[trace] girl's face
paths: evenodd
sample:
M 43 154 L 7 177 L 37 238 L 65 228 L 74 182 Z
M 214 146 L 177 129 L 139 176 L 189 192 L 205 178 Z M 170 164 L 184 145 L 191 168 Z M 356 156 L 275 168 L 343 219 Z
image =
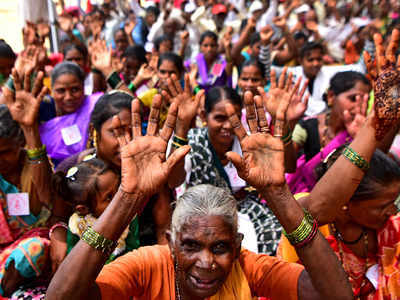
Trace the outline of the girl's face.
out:
M 174 74 L 179 79 L 181 75 L 179 72 L 178 68 L 176 66 L 172 61 L 168 60 L 163 60 L 158 69 L 158 77 L 160 81 L 159 82 L 161 86 L 161 88 L 166 85 L 166 82 L 168 78 L 171 78 L 171 75 Z
M 389 183 L 381 193 L 376 197 L 372 199 L 355 201 L 350 201 L 349 206 L 349 213 L 352 219 L 352 221 L 364 227 L 365 227 L 377 230 L 381 229 L 389 218 L 397 213 L 397 208 L 394 203 L 399 195 L 400 191 L 400 181 L 394 181 L 396 182 Z
M 357 81 L 353 88 L 349 90 L 339 94 L 340 95 L 330 97 L 330 103 L 332 106 L 332 112 L 337 113 L 344 121 L 344 110 L 348 110 L 350 114 L 354 117 L 359 110 L 361 106 L 361 100 L 364 95 L 370 93 L 370 86 L 360 81 Z M 360 96 L 360 99 L 357 99 L 357 96 Z
M 86 70 L 88 65 L 88 63 L 83 54 L 76 49 L 75 48 L 71 48 L 66 54 L 64 60 L 67 61 L 73 62 L 79 65 L 82 69 L 82 70 Z
M 123 67 L 122 72 L 124 77 L 125 83 L 129 83 L 134 80 L 142 64 L 138 59 L 130 57 L 125 57 L 123 60 Z
M 216 59 L 217 54 L 217 50 L 218 46 L 216 41 L 211 37 L 205 37 L 203 41 L 200 46 L 200 50 L 203 54 L 206 60 L 207 61 L 211 62 Z
M 114 40 L 116 47 L 116 49 L 118 53 L 122 53 L 126 50 L 129 45 L 128 39 L 125 33 L 120 30 L 119 30 L 115 33 Z
M 243 93 L 243 95 L 246 91 L 250 91 L 254 94 L 252 95 L 258 94 L 257 87 L 261 86 L 262 88 L 264 85 L 264 80 L 262 75 L 261 72 L 258 67 L 253 65 L 248 65 L 250 66 L 245 66 L 242 70 L 238 83 L 239 87 Z
M 170 40 L 166 40 L 162 42 L 161 41 L 159 48 L 159 55 L 160 55 L 167 52 L 171 52 L 173 50 L 173 46 L 171 41 Z
M 109 170 L 104 173 L 98 176 L 96 180 L 96 202 L 91 204 L 93 209 L 92 213 L 94 217 L 98 218 L 102 214 L 109 204 L 114 196 L 118 189 L 119 183 L 119 176 L 114 172 Z
M 54 99 L 58 116 L 72 113 L 79 109 L 82 104 L 84 100 L 84 91 L 83 82 L 78 79 L 75 75 L 71 74 L 63 74 L 57 78 L 53 84 L 52 89 L 52 95 Z
M 207 123 L 209 136 L 212 143 L 217 152 L 221 152 L 232 146 L 234 135 L 233 128 L 229 120 L 225 107 L 226 103 L 233 103 L 229 100 L 222 100 L 215 104 L 212 110 L 206 117 L 206 121 Z M 240 120 L 241 111 L 241 107 L 238 105 L 234 105 L 236 113 Z
M 97 133 L 97 154 L 99 158 L 120 169 L 121 164 L 120 149 L 117 139 L 114 134 L 112 124 L 112 117 L 103 123 L 101 128 L 100 133 Z M 118 115 L 121 121 L 121 125 L 127 130 L 130 130 L 131 118 L 129 109 L 123 109 Z

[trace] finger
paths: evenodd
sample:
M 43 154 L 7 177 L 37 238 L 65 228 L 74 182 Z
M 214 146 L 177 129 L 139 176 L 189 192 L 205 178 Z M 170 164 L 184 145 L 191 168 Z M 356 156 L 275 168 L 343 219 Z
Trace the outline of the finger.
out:
M 249 128 L 251 133 L 256 133 L 258 130 L 257 118 L 255 109 L 254 104 L 253 96 L 252 92 L 248 91 L 246 91 L 244 95 L 244 101 L 246 112 L 246 117 Z
M 288 67 L 284 67 L 284 68 L 279 78 L 278 88 L 283 89 L 284 89 L 286 76 L 287 68 Z
M 282 137 L 283 135 L 284 128 L 285 124 L 285 118 L 288 107 L 290 102 L 290 97 L 288 96 L 284 96 L 286 97 L 282 97 L 277 109 L 274 130 L 274 136 L 277 137 Z
M 290 91 L 290 99 L 293 99 L 293 96 L 298 93 L 297 92 L 299 88 L 301 82 L 301 78 L 299 78 L 296 82 L 291 91 L 289 88 L 287 91 Z M 291 77 L 292 73 L 289 74 L 290 81 L 291 81 Z
M 397 64 L 396 65 L 398 70 L 400 71 L 400 55 L 399 55 L 397 60 Z
M 370 75 L 372 80 L 375 80 L 377 77 L 376 69 L 374 67 L 372 59 L 370 55 L 366 50 L 364 53 L 364 58 L 366 65 L 368 74 Z
M 186 155 L 191 149 L 191 148 L 188 144 L 177 149 L 168 157 L 167 161 L 163 163 L 167 168 L 167 172 L 169 175 L 175 165 L 181 161 L 183 160 Z
M 45 86 L 43 86 L 42 89 L 36 98 L 37 102 L 40 104 L 42 101 L 45 95 L 47 95 L 49 93 L 49 89 Z
M 161 95 L 157 94 L 156 94 L 153 99 L 150 113 L 148 123 L 147 134 L 145 135 L 149 136 L 153 136 L 156 135 L 158 128 L 160 111 L 161 107 L 162 101 Z
M 375 34 L 374 35 L 374 40 L 376 48 L 376 57 L 378 72 L 381 72 L 383 68 L 386 64 L 387 63 L 384 51 L 383 43 L 383 39 L 381 35 L 377 33 Z
M 361 104 L 361 114 L 364 116 L 368 115 L 367 114 L 368 106 L 369 94 L 365 94 L 361 100 L 362 101 Z
M 263 100 L 262 100 L 261 96 L 257 95 L 254 98 L 254 99 L 256 107 L 258 122 L 258 124 L 262 132 L 269 132 L 269 127 L 265 112 L 263 104 Z
M 271 82 L 270 80 L 271 84 L 270 89 L 272 89 L 276 88 L 276 71 L 273 69 L 271 69 L 270 78 L 271 76 Z
M 400 36 L 400 32 L 396 29 L 394 29 L 391 36 L 391 39 L 388 46 L 386 50 L 386 56 L 388 61 L 393 64 L 396 64 L 396 50 L 397 52 Z
M 116 137 L 118 142 L 121 148 L 127 144 L 127 142 L 123 133 L 123 131 L 121 127 L 121 123 L 120 119 L 118 115 L 114 115 L 112 119 L 112 125 L 114 136 Z
M 172 102 L 172 98 L 170 94 L 165 90 L 162 90 L 161 93 L 163 100 L 166 103 L 170 103 Z M 175 101 L 179 101 L 181 100 L 177 98 L 179 98 L 178 96 L 176 99 L 175 97 Z
M 178 94 L 182 94 L 183 91 L 179 80 L 178 79 L 175 74 L 172 74 L 171 77 L 175 87 L 175 91 L 176 90 Z
M 303 100 L 306 109 L 307 109 L 309 100 L 310 98 L 310 93 L 307 93 L 305 97 L 304 98 L 304 102 Z
M 348 110 L 346 110 L 343 112 L 343 116 L 344 122 L 345 124 L 349 124 L 353 121 L 353 117 L 352 116 Z
M 300 94 L 300 99 L 303 99 L 303 97 L 308 86 L 309 80 L 310 79 L 306 79 L 306 80 L 303 85 L 301 89 L 300 88 L 299 96 Z M 298 82 L 299 80 L 301 84 L 302 78 L 302 77 L 300 75 Z
M 168 110 L 167 118 L 161 131 L 160 136 L 167 144 L 174 130 L 178 113 L 178 105 L 175 101 L 170 106 Z
M 237 153 L 232 151 L 228 152 L 226 154 L 227 159 L 233 163 L 237 170 L 239 175 L 243 175 L 245 169 L 243 160 L 241 156 Z
M 262 99 L 262 100 L 265 106 L 267 104 L 268 98 L 267 94 L 264 89 L 263 87 L 257 87 L 257 90 Z
M 20 91 L 22 89 L 21 84 L 20 77 L 16 69 L 13 69 L 12 72 L 13 80 L 14 82 L 15 92 Z
M 13 104 L 15 96 L 14 92 L 11 91 L 7 86 L 8 85 L 4 85 L 2 89 L 4 97 L 5 103 L 8 107 Z
M 240 142 L 242 140 L 248 135 L 243 127 L 241 122 L 232 104 L 231 103 L 227 103 L 225 106 L 228 117 L 232 127 L 233 127 L 234 132 L 239 139 Z
M 196 95 L 194 100 L 195 102 L 196 107 L 198 108 L 200 104 L 204 99 L 205 95 L 205 90 L 203 89 L 199 91 Z
M 288 79 L 287 77 L 285 88 L 286 91 L 290 91 L 290 90 L 292 86 L 292 81 L 293 73 L 291 72 L 289 72 Z
M 41 71 L 39 71 L 36 77 L 33 88 L 32 89 L 32 94 L 35 98 L 36 97 L 38 93 L 42 90 L 43 85 L 43 81 L 44 73 Z
M 31 90 L 31 77 L 33 72 L 33 68 L 29 68 L 25 73 L 23 78 L 24 82 L 24 89 L 26 92 L 30 92 Z
M 132 138 L 135 139 L 141 136 L 142 136 L 141 120 L 140 109 L 140 100 L 138 99 L 134 99 L 131 104 L 131 118 L 132 134 Z
M 175 87 L 175 85 L 171 78 L 168 78 L 167 81 L 167 87 L 170 94 L 173 98 L 176 97 L 178 93 Z
M 190 76 L 187 72 L 184 77 L 184 90 L 186 94 L 192 94 L 191 89 L 192 88 L 190 84 Z

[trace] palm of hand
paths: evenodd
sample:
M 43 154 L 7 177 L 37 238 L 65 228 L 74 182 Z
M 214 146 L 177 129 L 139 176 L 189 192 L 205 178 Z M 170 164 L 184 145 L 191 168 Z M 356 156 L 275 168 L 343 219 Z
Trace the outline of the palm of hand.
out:
M 283 97 L 290 97 L 290 94 L 283 89 L 276 87 L 277 88 L 272 88 L 268 91 L 268 95 L 265 107 L 266 107 L 267 111 L 271 114 L 271 116 L 275 117 L 280 101 Z
M 35 124 L 39 108 L 40 103 L 32 94 L 22 90 L 16 92 L 16 100 L 9 108 L 12 116 L 14 120 L 18 122 L 19 124 L 27 126 L 31 126 Z
M 142 137 L 138 137 L 126 145 L 121 148 L 121 185 L 124 191 L 130 193 L 139 193 L 145 195 L 152 195 L 157 192 L 157 189 L 167 180 L 168 172 L 163 162 L 165 162 L 165 151 L 167 147 L 167 143 L 160 137 L 152 136 L 144 136 Z M 141 191 L 136 191 L 137 187 L 140 187 Z
M 101 48 L 95 50 L 92 56 L 92 62 L 93 64 L 96 68 L 101 70 L 110 66 L 111 64 L 111 52 L 110 52 L 106 49 L 101 49 Z
M 303 115 L 305 111 L 307 108 L 307 104 L 301 101 L 301 97 L 298 95 L 296 95 L 294 99 L 290 102 L 287 112 L 286 119 L 287 117 L 287 121 L 291 121 L 300 119 Z
M 240 177 L 244 178 L 249 184 L 258 189 L 262 189 L 269 186 L 280 186 L 285 183 L 284 170 L 284 158 L 283 145 L 280 139 L 260 133 L 256 133 L 246 137 L 241 141 L 241 145 L 243 153 L 242 164 L 243 167 L 239 171 Z
M 190 122 L 193 118 L 197 112 L 198 106 L 198 102 L 192 100 L 192 95 L 186 91 L 185 91 L 180 94 L 176 96 L 176 100 L 179 105 L 178 116 L 178 120 L 187 120 Z

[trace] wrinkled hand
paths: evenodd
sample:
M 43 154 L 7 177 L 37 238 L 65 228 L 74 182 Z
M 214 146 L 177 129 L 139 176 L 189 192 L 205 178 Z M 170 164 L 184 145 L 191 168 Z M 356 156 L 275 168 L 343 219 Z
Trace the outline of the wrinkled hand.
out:
M 156 74 L 156 72 L 154 68 L 147 64 L 142 64 L 142 65 L 139 70 L 137 75 L 138 79 L 139 77 L 141 82 L 149 80 Z
M 134 193 L 140 195 L 143 202 L 140 207 L 144 207 L 148 198 L 159 190 L 161 186 L 165 184 L 172 169 L 190 150 L 189 146 L 182 147 L 173 152 L 171 156 L 166 160 L 166 154 L 167 145 L 175 126 L 178 108 L 176 103 L 171 104 L 164 126 L 158 136 L 158 131 L 159 117 L 162 100 L 160 95 L 156 95 L 153 99 L 146 136 L 141 135 L 140 102 L 136 98 L 132 103 L 132 132 L 122 129 L 120 120 L 118 116 L 114 116 L 112 123 L 114 129 L 114 133 L 118 140 L 121 150 L 121 189 L 127 193 Z
M 30 45 L 19 55 L 15 63 L 15 68 L 19 76 L 23 77 L 27 70 L 36 69 L 38 65 L 40 52 L 40 47 L 39 47 L 35 45 Z
M 43 77 L 43 72 L 39 72 L 31 92 L 31 79 L 32 69 L 26 72 L 23 77 L 20 77 L 16 69 L 12 69 L 12 73 L 14 80 L 15 94 L 6 87 L 3 88 L 5 100 L 13 119 L 21 125 L 21 126 L 30 127 L 37 125 L 38 113 L 40 104 L 44 96 L 48 93 L 48 89 L 42 85 Z M 22 89 L 22 82 L 24 83 L 24 87 Z
M 396 66 L 396 51 L 398 48 L 400 37 L 400 30 L 394 29 L 392 33 L 391 39 L 385 53 L 382 36 L 379 34 L 374 34 L 374 40 L 376 48 L 376 67 L 373 63 L 370 56 L 366 51 L 364 55 L 369 75 L 372 76 L 375 96 L 375 115 L 377 119 L 376 124 L 376 136 L 377 140 L 381 140 L 392 126 L 394 126 L 400 119 L 400 56 L 398 57 Z
M 276 81 L 276 74 L 275 70 L 271 70 L 271 85 L 270 90 L 266 94 L 263 88 L 259 87 L 257 89 L 263 100 L 264 106 L 271 116 L 274 118 L 276 116 L 281 100 L 289 101 L 289 106 L 286 112 L 285 118 L 291 125 L 301 118 L 308 105 L 308 100 L 309 96 L 305 97 L 304 103 L 302 100 L 307 86 L 306 82 L 299 93 L 297 93 L 302 79 L 300 76 L 295 85 L 292 84 L 292 80 L 293 76 L 290 72 L 286 79 L 287 67 L 285 67 L 280 75 L 278 83 Z
M 226 105 L 226 110 L 230 121 L 236 135 L 239 139 L 243 155 L 241 158 L 239 154 L 233 152 L 229 152 L 225 155 L 236 167 L 240 177 L 261 192 L 269 188 L 280 187 L 285 184 L 285 179 L 284 174 L 285 170 L 284 165 L 284 146 L 280 138 L 282 134 L 281 128 L 284 128 L 284 118 L 289 102 L 288 98 L 281 100 L 277 111 L 275 127 L 275 137 L 269 134 L 268 122 L 266 118 L 263 103 L 261 96 L 245 97 L 246 116 L 251 134 L 247 134 L 236 113 L 234 107 L 230 103 Z
M 351 112 L 349 110 L 345 110 L 343 114 L 344 122 L 347 131 L 353 139 L 364 124 L 367 118 L 367 112 L 369 95 L 365 94 L 362 98 L 360 95 L 356 96 L 356 100 L 359 104 L 360 105 L 356 106 L 355 110 Z

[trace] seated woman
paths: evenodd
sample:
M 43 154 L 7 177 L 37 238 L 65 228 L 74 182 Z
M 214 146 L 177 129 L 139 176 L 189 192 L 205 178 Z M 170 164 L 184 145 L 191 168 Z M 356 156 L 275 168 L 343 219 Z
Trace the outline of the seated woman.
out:
M 115 133 L 121 145 L 122 175 L 120 188 L 110 204 L 93 226 L 89 228 L 59 268 L 48 289 L 46 299 L 85 299 L 90 295 L 90 299 L 129 299 L 133 297 L 140 299 L 192 299 L 196 300 L 213 299 L 249 299 L 253 296 L 264 296 L 276 299 L 352 299 L 351 288 L 334 254 L 317 230 L 312 230 L 302 242 L 304 247 L 298 246 L 298 253 L 305 262 L 305 268 L 280 261 L 266 255 L 259 255 L 240 248 L 241 237 L 238 233 L 236 202 L 227 190 L 208 185 L 203 185 L 191 188 L 178 201 L 174 212 L 171 232 L 169 236 L 169 246 L 152 246 L 133 251 L 102 268 L 104 263 L 124 229 L 145 204 L 148 197 L 155 193 L 167 180 L 176 164 L 180 162 L 191 148 L 187 146 L 179 147 L 165 162 L 167 143 L 174 129 L 178 106 L 175 102 L 171 104 L 165 124 L 158 137 L 158 111 L 161 105 L 161 98 L 157 96 L 153 102 L 149 126 L 146 137 L 141 136 L 139 102 L 135 99 L 133 109 L 132 134 L 116 129 Z M 281 140 L 251 126 L 252 134 L 247 137 L 232 105 L 227 104 L 228 115 L 243 148 L 243 158 L 231 152 L 227 154 L 240 171 L 240 175 L 270 201 L 274 211 L 287 231 L 292 233 L 303 221 L 312 227 L 311 222 L 290 193 L 285 183 L 283 160 L 283 144 Z M 262 104 L 257 103 L 260 129 L 266 127 Z M 277 118 L 278 126 L 282 126 L 288 102 L 285 101 Z M 116 128 L 121 124 L 117 117 L 113 120 Z M 97 243 L 100 238 L 105 243 Z M 89 236 L 96 236 L 95 241 Z
M 29 83 L 25 85 L 23 90 L 20 84 L 32 75 L 30 70 L 21 79 L 13 68 L 15 91 L 13 92 L 7 88 L 3 89 L 7 106 L 0 104 L 0 244 L 0 295 L 10 297 L 15 291 L 18 295 L 25 294 L 28 283 L 31 287 L 44 284 L 41 280 L 48 280 L 47 264 L 49 255 L 49 246 L 47 222 L 51 212 L 47 209 L 51 204 L 51 194 L 48 184 L 51 171 L 45 148 L 41 143 L 38 127 L 38 112 L 39 104 L 47 91 L 47 88 L 41 89 L 43 73 L 39 71 L 31 94 Z M 40 287 L 38 290 L 30 291 L 31 295 L 45 296 Z M 17 291 L 19 286 L 24 286 L 23 290 Z
M 71 155 L 78 153 L 85 149 L 89 134 L 89 117 L 93 109 L 96 102 L 101 94 L 97 93 L 92 95 L 85 96 L 83 82 L 84 84 L 85 75 L 83 71 L 77 64 L 69 62 L 64 62 L 59 64 L 53 69 L 51 78 L 52 84 L 52 97 L 47 101 L 41 103 L 39 112 L 41 124 L 39 129 L 41 138 L 47 149 L 48 154 L 56 165 L 63 160 Z
M 57 195 L 73 207 L 74 212 L 69 218 L 66 240 L 63 242 L 67 244 L 65 257 L 80 239 L 84 231 L 96 221 L 107 207 L 117 190 L 119 183 L 119 175 L 101 160 L 96 158 L 90 158 L 69 169 L 66 174 L 60 171 L 54 174 L 52 180 L 52 184 Z M 139 231 L 137 218 L 135 218 L 126 229 L 119 240 L 118 245 L 108 259 L 110 261 L 123 254 L 139 247 Z M 59 251 L 52 246 L 55 253 Z M 59 259 L 57 263 L 63 261 Z M 57 269 L 53 267 L 53 272 Z
M 332 150 L 345 143 L 351 141 L 356 133 L 349 125 L 357 113 L 366 114 L 367 104 L 367 99 L 371 86 L 368 80 L 363 74 L 352 71 L 340 72 L 333 76 L 330 82 L 330 87 L 326 94 L 326 99 L 329 109 L 328 111 L 314 117 L 308 117 L 300 120 L 294 129 L 292 138 L 294 147 L 297 153 L 305 154 L 298 159 L 296 172 L 287 176 L 288 183 L 293 193 L 306 192 L 310 191 L 316 183 L 316 179 L 313 173 L 315 166 L 322 161 Z
M 186 69 L 190 70 L 192 65 L 197 65 L 198 71 L 197 77 L 196 79 L 202 89 L 208 90 L 213 87 L 222 86 L 232 86 L 231 74 L 227 74 L 226 69 L 227 64 L 232 64 L 232 61 L 228 62 L 217 52 L 218 46 L 218 36 L 214 32 L 206 31 L 200 36 L 200 53 L 196 56 L 194 60 L 189 60 L 185 62 Z
M 400 238 L 399 229 L 400 218 L 395 202 L 400 193 L 400 170 L 398 164 L 376 148 L 386 139 L 394 136 L 388 129 L 385 139 L 378 134 L 382 125 L 398 128 L 399 124 L 399 118 L 388 119 L 387 115 L 393 110 L 399 110 L 396 106 L 399 100 L 399 94 L 390 92 L 398 88 L 396 81 L 400 79 L 400 74 L 392 65 L 385 62 L 396 57 L 393 53 L 397 46 L 388 48 L 387 60 L 384 56 L 381 43 L 377 43 L 378 72 L 369 66 L 370 74 L 379 74 L 379 78 L 374 81 L 374 88 L 377 100 L 385 109 L 385 117 L 379 116 L 379 110 L 373 111 L 369 116 L 350 145 L 345 147 L 344 151 L 336 150 L 319 168 L 319 175 L 323 175 L 309 195 L 301 198 L 300 202 L 315 216 L 320 225 L 330 224 L 324 228 L 328 241 L 338 257 L 348 275 L 355 297 L 362 299 L 396 299 L 400 297 L 398 276 L 399 272 L 398 261 L 399 242 Z M 284 260 L 297 260 L 290 253 L 289 249 L 284 247 L 282 253 Z M 385 78 L 395 78 L 393 81 L 386 81 L 386 90 L 376 83 Z M 398 38 L 393 40 L 397 43 L 400 35 L 398 30 L 392 37 Z M 358 122 L 354 120 L 353 125 Z

